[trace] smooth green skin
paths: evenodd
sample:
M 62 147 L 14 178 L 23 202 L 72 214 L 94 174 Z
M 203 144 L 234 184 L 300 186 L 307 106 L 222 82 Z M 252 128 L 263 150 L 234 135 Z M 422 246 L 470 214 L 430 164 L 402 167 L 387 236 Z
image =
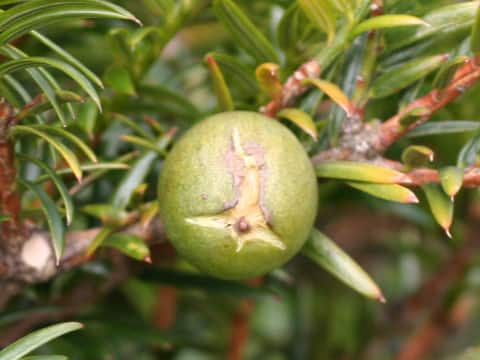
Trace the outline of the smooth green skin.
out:
M 302 146 L 291 132 L 277 121 L 254 112 L 226 112 L 207 118 L 187 131 L 170 152 L 164 164 L 159 182 L 160 214 L 168 236 L 179 253 L 202 271 L 216 277 L 227 279 L 244 279 L 262 275 L 282 265 L 290 259 L 300 250 L 307 238 L 313 225 L 317 209 L 317 182 L 313 167 Z M 231 148 L 233 128 L 238 130 L 242 143 L 254 142 L 262 147 L 265 152 L 266 176 L 264 191 L 264 203 L 271 215 L 271 227 L 287 247 L 285 251 L 262 241 L 250 241 L 240 251 L 236 253 L 236 242 L 227 231 L 187 223 L 184 219 L 196 216 L 220 214 L 225 210 L 224 205 L 234 198 L 233 178 L 227 167 L 226 154 Z

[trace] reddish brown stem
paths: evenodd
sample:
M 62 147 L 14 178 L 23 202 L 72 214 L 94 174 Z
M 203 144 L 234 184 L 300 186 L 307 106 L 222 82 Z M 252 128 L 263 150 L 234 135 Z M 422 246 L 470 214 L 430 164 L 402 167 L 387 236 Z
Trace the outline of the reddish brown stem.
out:
M 171 328 L 175 324 L 177 307 L 177 298 L 178 293 L 176 288 L 172 287 L 161 287 L 157 293 L 157 303 L 154 310 L 154 322 L 155 326 L 162 330 L 166 330 Z
M 299 67 L 287 80 L 283 86 L 280 96 L 272 100 L 266 105 L 259 110 L 268 116 L 273 117 L 283 108 L 290 106 L 294 103 L 296 99 L 307 91 L 309 87 L 302 84 L 302 81 L 308 78 L 317 78 L 321 72 L 320 66 L 316 60 L 310 60 Z
M 469 225 L 465 241 L 461 247 L 454 252 L 451 256 L 428 281 L 424 283 L 416 293 L 405 301 L 400 309 L 396 309 L 391 320 L 399 324 L 413 324 L 426 313 L 430 313 L 417 331 L 413 332 L 397 355 L 395 360 L 419 360 L 427 358 L 429 354 L 441 344 L 447 336 L 457 329 L 469 319 L 474 304 L 476 304 L 468 294 L 463 295 L 452 291 L 460 280 L 464 278 L 476 255 L 480 246 L 478 235 L 480 228 L 480 214 L 474 205 L 469 212 Z M 454 297 L 449 297 L 452 293 Z
M 428 94 L 416 100 L 381 125 L 378 130 L 378 139 L 377 143 L 373 144 L 377 152 L 381 153 L 408 132 L 412 130 L 428 120 L 431 115 L 436 111 L 444 107 L 449 103 L 461 95 L 468 89 L 475 85 L 480 78 L 480 55 L 476 58 L 468 59 L 456 72 L 450 84 L 445 89 L 435 89 Z M 415 122 L 407 126 L 402 126 L 401 119 L 416 109 L 428 109 L 428 114 L 421 117 Z
M 401 311 L 396 310 L 395 318 L 404 323 L 410 323 L 420 316 L 421 312 L 436 305 L 444 298 L 446 293 L 453 287 L 456 282 L 464 276 L 466 271 L 478 249 L 480 244 L 474 239 L 469 239 L 462 248 L 458 250 L 441 266 L 440 270 L 424 283 L 418 291 L 404 302 Z M 472 230 L 472 236 L 474 235 Z M 478 229 L 478 227 L 473 228 Z
M 227 360 L 242 360 L 243 358 L 245 345 L 247 341 L 249 332 L 249 318 L 250 314 L 253 310 L 254 304 L 252 300 L 244 300 L 234 316 L 232 324 L 232 332 L 228 355 Z
M 449 335 L 459 328 L 470 318 L 476 302 L 470 297 L 465 297 L 455 303 L 453 307 L 439 306 L 430 317 L 416 333 L 409 340 L 402 348 L 395 358 L 395 360 L 421 360 L 426 359 L 433 349 L 437 348 L 445 339 Z
M 252 299 L 248 299 L 242 301 L 237 311 L 234 316 L 232 323 L 232 331 L 228 355 L 227 360 L 243 360 L 244 349 L 248 338 L 249 330 L 249 319 L 255 305 Z M 252 286 L 260 286 L 263 281 L 263 277 L 258 277 L 246 282 Z
M 14 237 L 20 229 L 20 200 L 19 195 L 16 190 L 16 173 L 14 153 L 14 146 L 7 136 L 8 130 L 14 119 L 14 109 L 6 102 L 1 100 L 0 105 L 0 213 L 9 217 L 10 219 L 0 224 L 1 228 L 0 236 L 4 239 L 9 239 Z
M 408 173 L 406 178 L 405 185 L 414 186 L 420 186 L 427 183 L 436 183 L 440 182 L 440 176 L 438 170 L 426 168 L 420 168 L 412 170 Z M 464 187 L 476 187 L 480 186 L 480 168 L 472 167 L 465 170 L 463 183 Z
M 428 94 L 414 101 L 392 117 L 379 125 L 373 124 L 365 124 L 357 133 L 344 133 L 338 146 L 316 154 L 312 159 L 314 164 L 332 160 L 347 160 L 362 161 L 375 159 L 382 154 L 394 143 L 410 131 L 427 121 L 433 113 L 444 107 L 461 95 L 468 89 L 474 86 L 480 79 L 480 54 L 475 57 L 467 60 L 456 72 L 448 86 L 441 89 L 435 89 Z M 437 176 L 433 172 L 417 173 L 418 179 L 419 183 L 438 181 Z M 402 124 L 402 120 L 421 108 L 423 114 L 414 122 L 408 125 Z M 480 182 L 473 171 L 470 178 L 466 180 L 466 186 L 478 186 Z M 425 176 L 425 181 L 419 178 Z

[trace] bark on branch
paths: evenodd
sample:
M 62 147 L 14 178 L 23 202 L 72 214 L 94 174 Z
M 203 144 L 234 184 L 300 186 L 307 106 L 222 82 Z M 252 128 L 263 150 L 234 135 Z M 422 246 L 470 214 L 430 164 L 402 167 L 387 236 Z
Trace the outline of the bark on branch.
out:
M 73 231 L 67 234 L 65 249 L 59 266 L 55 266 L 55 255 L 51 243 L 51 237 L 49 233 L 32 224 L 26 223 L 24 229 L 22 241 L 18 246 L 10 247 L 0 250 L 0 288 L 5 289 L 0 296 L 0 309 L 12 295 L 14 295 L 26 285 L 47 281 L 60 273 L 71 269 L 89 260 L 86 256 L 86 251 L 101 230 L 101 228 L 95 228 L 83 231 Z M 124 232 L 138 236 L 149 242 L 165 241 L 165 237 L 162 225 L 157 219 L 146 225 L 137 222 L 127 227 Z
M 407 106 L 393 117 L 382 123 L 378 130 L 378 140 L 373 145 L 377 152 L 382 153 L 400 138 L 429 119 L 432 114 L 442 108 L 461 95 L 467 90 L 476 84 L 480 77 L 480 55 L 475 58 L 469 59 L 458 69 L 449 85 L 443 89 L 434 89 L 428 94 L 416 100 Z M 417 109 L 423 109 L 427 111 L 426 115 L 422 116 L 416 121 L 406 127 L 401 124 L 401 120 Z
M 0 224 L 1 243 L 0 247 L 7 247 L 18 238 L 19 232 L 21 231 L 20 216 L 20 199 L 16 189 L 16 171 L 14 153 L 14 145 L 8 137 L 8 131 L 15 118 L 14 108 L 3 99 L 0 99 L 0 214 L 8 217 L 9 219 Z
M 270 102 L 259 110 L 268 116 L 273 117 L 283 108 L 290 106 L 295 102 L 297 98 L 306 92 L 309 88 L 309 86 L 303 85 L 302 81 L 308 78 L 315 78 L 319 77 L 321 70 L 320 66 L 316 60 L 310 60 L 299 67 L 287 80 L 283 86 L 279 97 L 270 101 Z
M 382 123 L 366 123 L 355 133 L 345 133 L 341 138 L 338 146 L 321 152 L 313 157 L 312 161 L 317 164 L 324 161 L 339 160 L 374 161 L 378 159 L 389 147 L 406 134 L 425 122 L 430 118 L 433 113 L 441 109 L 464 93 L 467 90 L 475 85 L 480 79 L 480 55 L 467 60 L 455 73 L 451 81 L 445 88 L 432 90 L 430 93 L 414 101 L 408 105 L 391 118 Z M 402 120 L 411 115 L 416 110 L 421 110 L 422 114 L 417 120 L 407 125 L 402 125 Z

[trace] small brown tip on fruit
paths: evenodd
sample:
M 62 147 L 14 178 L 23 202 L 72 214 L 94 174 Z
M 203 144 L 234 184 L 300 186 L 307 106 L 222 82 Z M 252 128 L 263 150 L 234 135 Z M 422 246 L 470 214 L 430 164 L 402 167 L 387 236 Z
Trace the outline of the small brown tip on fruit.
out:
M 236 230 L 240 233 L 245 233 L 249 231 L 250 229 L 250 225 L 245 217 L 242 216 L 237 222 L 235 225 Z
M 152 260 L 150 256 L 146 256 L 143 260 L 145 262 L 149 264 L 152 264 Z

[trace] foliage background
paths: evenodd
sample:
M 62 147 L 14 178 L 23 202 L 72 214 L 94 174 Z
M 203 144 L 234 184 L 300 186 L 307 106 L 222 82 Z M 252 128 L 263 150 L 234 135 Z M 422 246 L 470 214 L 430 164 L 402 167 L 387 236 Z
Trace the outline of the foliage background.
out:
M 97 249 L 96 256 L 46 282 L 26 286 L 2 308 L 0 342 L 4 345 L 40 326 L 68 319 L 85 323 L 85 329 L 56 340 L 37 350 L 37 354 L 67 353 L 71 359 L 235 359 L 237 350 L 247 359 L 449 359 L 478 344 L 480 325 L 478 299 L 480 266 L 476 258 L 480 212 L 478 189 L 463 189 L 456 198 L 452 240 L 438 227 L 421 188 L 413 188 L 421 204 L 401 204 L 378 199 L 338 182 L 321 180 L 317 228 L 331 237 L 365 268 L 382 290 L 388 302 L 383 305 L 355 293 L 303 255 L 265 277 L 261 283 L 226 283 L 202 276 L 178 256 L 165 241 L 151 241 L 149 255 L 152 265 L 123 256 L 119 251 L 106 246 Z M 235 108 L 256 111 L 268 102 L 277 84 L 275 77 L 257 80 L 255 70 L 264 62 L 279 63 L 278 76 L 283 82 L 306 61 L 315 57 L 322 65 L 322 77 L 337 85 L 363 110 L 366 123 L 394 116 L 401 107 L 453 78 L 438 73 L 454 70 L 477 51 L 478 3 L 447 0 L 372 2 L 387 14 L 406 14 L 433 21 L 427 36 L 423 27 L 399 27 L 362 34 L 353 41 L 341 41 L 345 27 L 351 29 L 345 12 L 330 8 L 333 26 L 305 15 L 300 8 L 316 1 L 235 1 L 268 43 L 241 43 L 209 0 L 145 0 L 141 1 L 115 1 L 141 20 L 143 27 L 123 19 L 76 19 L 40 28 L 43 32 L 102 78 L 106 88 L 98 91 L 103 110 L 99 111 L 91 97 L 80 103 L 68 96 L 77 115 L 74 120 L 62 104 L 69 130 L 93 149 L 101 164 L 130 164 L 131 169 L 85 171 L 83 186 L 68 174 L 62 178 L 72 195 L 75 213 L 68 232 L 104 227 L 105 236 L 139 218 L 146 222 L 156 214 L 156 184 L 162 161 L 176 135 L 206 116 L 229 108 L 228 92 L 214 87 L 205 55 L 216 60 L 228 86 Z M 462 163 L 469 148 L 469 166 L 476 166 L 480 106 L 478 85 L 431 116 L 431 124 L 455 121 L 448 133 L 443 126 L 431 127 L 434 135 L 399 139 L 385 154 L 396 161 L 410 144 L 426 146 L 436 154 L 431 169 Z M 297 99 L 295 105 L 314 121 L 303 128 L 320 134 L 316 142 L 293 121 L 281 120 L 297 135 L 312 156 L 342 142 L 342 134 L 349 123 L 337 95 L 332 101 L 316 87 Z M 18 135 L 16 149 L 59 169 L 67 165 L 41 138 Z M 23 217 L 46 225 L 38 198 L 21 188 Z M 31 36 L 19 36 L 13 42 L 31 56 L 59 57 Z M 28 101 L 16 93 L 11 81 L 2 77 L 0 91 L 18 110 Z M 338 1 L 351 10 L 354 21 L 371 16 L 369 1 Z M 27 72 L 16 72 L 14 79 L 33 97 L 40 92 Z M 20 177 L 32 181 L 43 172 L 27 161 L 17 163 Z M 51 110 L 47 100 L 42 122 L 60 129 L 59 113 Z M 51 71 L 62 86 L 81 94 L 79 86 L 62 72 Z M 445 53 L 453 60 L 444 66 L 446 58 L 436 57 L 427 72 L 425 63 L 415 69 L 410 62 Z M 379 95 L 368 93 L 371 81 L 385 75 L 387 79 Z M 61 199 L 47 177 L 42 187 L 54 201 Z M 122 251 L 145 261 L 143 247 L 138 254 L 119 245 Z M 40 120 L 28 114 L 21 122 L 28 127 Z M 91 163 L 85 155 L 75 150 L 79 163 Z M 359 86 L 357 75 L 364 70 L 366 87 Z M 397 74 L 403 63 L 410 72 Z M 370 56 L 373 66 L 364 65 Z M 141 166 L 137 159 L 148 159 Z

